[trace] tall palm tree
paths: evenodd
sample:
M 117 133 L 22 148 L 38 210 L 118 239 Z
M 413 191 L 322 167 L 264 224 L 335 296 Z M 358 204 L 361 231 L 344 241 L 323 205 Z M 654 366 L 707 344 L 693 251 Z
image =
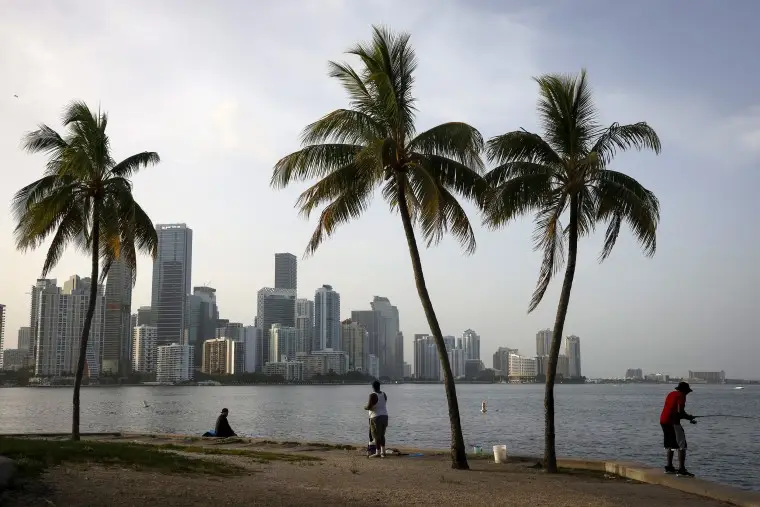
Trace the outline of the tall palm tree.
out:
M 459 240 L 466 252 L 474 252 L 476 244 L 470 221 L 454 195 L 478 202 L 483 198 L 487 186 L 481 175 L 483 140 L 476 128 L 461 122 L 444 123 L 418 134 L 415 130 L 415 100 L 412 94 L 416 58 L 407 34 L 395 34 L 382 27 L 373 27 L 372 43 L 359 43 L 347 52 L 360 60 L 362 66 L 357 70 L 345 63 L 329 62 L 330 76 L 341 82 L 350 99 L 350 108 L 335 110 L 305 128 L 302 137 L 302 149 L 281 159 L 274 168 L 271 184 L 275 187 L 284 187 L 295 181 L 319 179 L 300 195 L 297 205 L 304 216 L 309 217 L 315 208 L 325 205 L 306 251 L 308 256 L 340 225 L 358 217 L 366 210 L 378 187 L 393 212 L 398 210 L 404 229 L 418 292 L 442 365 L 451 426 L 452 468 L 468 469 L 454 381 L 440 326 L 427 289 L 415 232 L 415 225 L 428 246 L 436 243 L 449 231 Z
M 537 108 L 544 132 L 544 137 L 523 130 L 513 131 L 489 140 L 487 150 L 489 161 L 498 165 L 485 176 L 493 188 L 485 208 L 485 223 L 495 229 L 528 212 L 536 212 L 534 240 L 535 249 L 543 251 L 543 260 L 537 286 L 529 306 L 529 312 L 533 311 L 541 301 L 550 282 L 564 262 L 564 247 L 567 240 L 568 254 L 566 269 L 554 326 L 545 391 L 545 437 L 544 464 L 546 471 L 557 472 L 555 445 L 554 406 L 554 388 L 559 351 L 575 272 L 579 237 L 591 233 L 598 224 L 607 223 L 604 245 L 599 260 L 607 258 L 613 249 L 623 221 L 630 225 L 646 256 L 653 256 L 656 246 L 656 230 L 659 220 L 659 204 L 655 195 L 629 176 L 608 168 L 616 152 L 632 148 L 652 150 L 658 154 L 662 147 L 656 132 L 646 123 L 600 125 L 584 69 L 578 76 L 547 75 L 537 78 L 540 96 Z M 569 215 L 567 225 L 564 229 L 559 222 L 567 210 Z
M 38 248 L 52 235 L 41 275 L 46 276 L 58 262 L 67 246 L 72 245 L 91 254 L 92 268 L 89 302 L 80 340 L 73 398 L 72 440 L 79 440 L 80 390 L 84 370 L 87 346 L 98 294 L 98 276 L 102 284 L 113 261 L 120 259 L 132 268 L 133 284 L 136 276 L 136 258 L 138 252 L 146 252 L 155 257 L 157 246 L 157 234 L 151 219 L 133 198 L 131 177 L 138 169 L 160 162 L 156 152 L 140 152 L 116 163 L 112 157 L 109 137 L 106 133 L 107 113 L 93 113 L 84 102 L 72 102 L 64 111 L 62 123 L 68 130 L 64 137 L 48 126 L 43 125 L 23 138 L 23 147 L 30 153 L 43 153 L 49 157 L 43 177 L 19 190 L 13 198 L 12 206 L 17 223 L 15 234 L 17 249 L 23 251 Z

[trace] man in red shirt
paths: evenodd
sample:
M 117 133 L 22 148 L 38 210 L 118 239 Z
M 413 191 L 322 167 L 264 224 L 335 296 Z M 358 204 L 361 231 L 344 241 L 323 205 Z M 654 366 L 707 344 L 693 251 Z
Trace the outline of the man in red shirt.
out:
M 664 434 L 664 446 L 667 451 L 667 464 L 664 469 L 666 473 L 687 477 L 694 477 L 685 467 L 685 460 L 687 445 L 684 430 L 680 423 L 681 419 L 688 419 L 692 424 L 696 424 L 696 417 L 685 412 L 686 395 L 692 391 L 687 382 L 680 382 L 674 391 L 667 395 L 660 419 L 660 423 Z M 673 463 L 674 453 L 678 450 L 679 466 L 678 471 L 674 468 Z

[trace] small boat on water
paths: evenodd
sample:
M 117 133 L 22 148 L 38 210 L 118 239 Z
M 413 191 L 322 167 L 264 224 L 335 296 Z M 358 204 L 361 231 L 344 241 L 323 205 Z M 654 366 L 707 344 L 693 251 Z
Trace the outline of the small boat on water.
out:
M 733 388 L 736 390 L 740 390 L 744 389 L 744 386 L 737 386 Z
M 483 400 L 481 408 L 481 412 L 484 413 L 488 412 L 487 411 L 486 404 L 486 402 L 487 401 Z

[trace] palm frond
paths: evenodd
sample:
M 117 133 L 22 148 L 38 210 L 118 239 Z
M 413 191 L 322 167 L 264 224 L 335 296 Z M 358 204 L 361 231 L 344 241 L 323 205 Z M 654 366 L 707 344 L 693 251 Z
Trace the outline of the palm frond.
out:
M 318 224 L 308 244 L 304 255 L 308 256 L 315 253 L 322 241 L 333 234 L 337 227 L 359 217 L 370 205 L 372 198 L 372 193 L 364 191 L 364 189 L 360 186 L 347 188 L 344 192 L 327 205 L 322 212 L 319 219 Z
M 302 181 L 322 177 L 333 171 L 352 163 L 363 148 L 361 145 L 339 144 L 318 144 L 307 146 L 281 159 L 275 166 L 271 180 L 270 185 L 276 188 L 283 188 L 293 181 Z
M 542 209 L 552 193 L 552 185 L 553 171 L 547 167 L 529 163 L 512 162 L 496 168 L 486 176 L 486 181 L 492 174 L 494 179 L 501 179 L 498 175 L 494 175 L 495 171 L 503 172 L 507 176 L 504 176 L 501 183 L 494 186 L 487 195 L 486 203 L 483 208 L 485 225 L 493 229 L 501 227 L 527 213 L 534 210 Z
M 656 232 L 660 217 L 659 208 L 659 202 L 654 193 L 648 190 L 633 178 L 617 171 L 605 170 L 599 172 L 599 178 L 592 183 L 592 188 L 599 203 L 596 217 L 597 221 L 609 221 L 604 246 L 600 255 L 600 261 L 606 259 L 610 254 L 615 244 L 620 229 L 620 225 L 624 221 L 628 223 L 641 246 L 646 256 L 653 256 L 656 250 Z
M 568 200 L 566 193 L 555 193 L 541 211 L 537 214 L 534 236 L 534 250 L 543 250 L 543 258 L 539 274 L 539 280 L 532 296 L 528 311 L 530 313 L 540 304 L 553 277 L 564 264 L 564 234 L 560 222 L 560 218 L 565 209 Z
M 562 156 L 570 159 L 585 155 L 589 151 L 591 139 L 598 129 L 598 114 L 593 102 L 592 94 L 586 78 L 586 73 L 583 69 L 580 74 L 576 76 L 557 74 L 549 74 L 534 78 L 539 86 L 539 99 L 537 107 L 547 142 Z
M 56 131 L 47 125 L 41 124 L 36 131 L 27 133 L 22 139 L 22 148 L 30 153 L 42 153 L 54 158 L 60 157 L 61 153 L 67 148 L 68 144 Z
M 85 246 L 82 241 L 83 231 L 86 227 L 86 220 L 81 211 L 81 208 L 73 201 L 70 207 L 66 210 L 57 222 L 57 228 L 47 252 L 41 273 L 43 277 L 48 275 L 57 264 L 62 256 L 67 245 L 72 242 L 77 243 L 80 247 Z
M 161 161 L 159 155 L 155 152 L 149 152 L 145 151 L 133 155 L 126 158 L 111 168 L 110 173 L 116 177 L 129 178 L 142 168 L 157 164 Z
M 478 130 L 468 124 L 460 122 L 450 122 L 439 125 L 417 135 L 407 146 L 407 150 L 412 153 L 418 153 L 426 155 L 435 155 L 452 159 L 472 169 L 482 171 L 484 166 L 481 155 L 484 149 L 484 139 Z
M 523 130 L 519 130 L 491 138 L 487 144 L 487 157 L 489 161 L 500 165 L 509 162 L 528 162 L 551 167 L 562 166 L 562 159 L 546 141 L 541 136 Z
M 389 133 L 386 128 L 369 115 L 360 111 L 344 109 L 338 109 L 323 117 L 305 128 L 301 140 L 303 145 L 311 145 L 325 142 L 356 145 L 372 143 L 378 139 L 388 137 Z
M 25 209 L 18 217 L 17 225 L 14 230 L 17 249 L 23 251 L 37 248 L 41 244 L 51 235 L 72 208 L 76 206 L 79 199 L 77 186 L 73 184 L 62 186 L 57 184 L 38 197 L 35 201 L 27 201 L 24 205 L 19 204 L 18 209 Z
M 349 189 L 351 191 L 372 193 L 376 184 L 380 179 L 380 174 L 373 172 L 371 164 L 363 164 L 358 160 L 334 171 L 326 176 L 304 191 L 297 200 L 296 206 L 305 218 L 309 218 L 314 209 L 319 208 L 327 202 L 331 202 L 339 197 Z
M 651 150 L 658 154 L 661 152 L 661 143 L 656 131 L 645 122 L 640 122 L 635 124 L 625 125 L 621 125 L 617 123 L 613 123 L 599 135 L 591 151 L 597 153 L 604 164 L 608 164 L 619 151 L 623 151 L 634 148 L 640 151 L 646 149 Z

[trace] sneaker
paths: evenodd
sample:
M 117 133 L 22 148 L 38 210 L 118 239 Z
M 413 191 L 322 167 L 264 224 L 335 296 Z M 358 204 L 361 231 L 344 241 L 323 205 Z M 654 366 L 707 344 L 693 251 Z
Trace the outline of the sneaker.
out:
M 667 474 L 676 474 L 677 471 L 676 471 L 675 467 L 671 466 L 665 466 L 664 468 L 664 472 Z
M 376 458 L 381 457 L 381 454 L 377 453 L 376 454 L 372 454 L 367 457 L 371 458 Z
M 684 469 L 680 469 L 675 473 L 680 477 L 695 477 L 694 474 L 690 473 L 688 470 Z

